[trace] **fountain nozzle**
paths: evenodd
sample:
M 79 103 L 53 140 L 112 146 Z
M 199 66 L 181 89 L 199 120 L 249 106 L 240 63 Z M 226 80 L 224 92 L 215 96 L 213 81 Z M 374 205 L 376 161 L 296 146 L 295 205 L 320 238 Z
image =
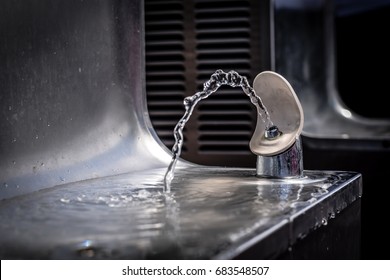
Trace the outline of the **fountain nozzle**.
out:
M 264 137 L 269 140 L 275 139 L 275 138 L 280 136 L 281 134 L 281 133 L 278 127 L 274 125 L 272 125 L 272 126 L 266 129 L 264 133 Z
M 300 103 L 293 89 L 287 80 L 277 73 L 270 71 L 264 71 L 257 75 L 253 84 L 253 88 L 257 95 L 263 100 L 272 121 L 271 125 L 265 123 L 259 114 L 255 131 L 250 142 L 250 148 L 253 153 L 257 155 L 257 162 L 256 171 L 257 175 L 262 177 L 283 178 L 302 177 L 303 171 L 302 150 L 300 136 L 303 126 L 303 111 Z

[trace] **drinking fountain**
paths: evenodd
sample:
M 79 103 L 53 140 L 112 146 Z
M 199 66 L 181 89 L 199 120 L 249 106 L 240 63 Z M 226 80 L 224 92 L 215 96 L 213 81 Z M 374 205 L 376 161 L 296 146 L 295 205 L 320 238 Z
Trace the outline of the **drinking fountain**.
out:
M 278 73 L 267 71 L 260 73 L 253 82 L 253 88 L 266 107 L 273 125 L 268 127 L 259 114 L 256 129 L 248 147 L 257 155 L 257 168 L 236 168 L 195 164 L 179 158 L 169 192 L 165 191 L 164 179 L 172 154 L 158 138 L 149 120 L 144 87 L 143 42 L 143 1 L 42 1 L 38 4 L 28 1 L 23 6 L 7 0 L 0 12 L 2 18 L 0 56 L 5 66 L 0 69 L 1 95 L 0 170 L 0 255 L 2 259 L 260 259 L 317 257 L 309 254 L 314 247 L 305 247 L 306 241 L 314 238 L 313 244 L 330 246 L 315 253 L 321 253 L 341 247 L 335 241 L 346 242 L 337 238 L 327 244 L 323 238 L 329 235 L 326 229 L 341 219 L 354 234 L 348 236 L 349 242 L 357 240 L 351 236 L 359 236 L 358 224 L 362 189 L 362 175 L 356 172 L 304 170 L 300 135 L 303 125 L 303 109 L 289 82 Z M 352 245 L 353 257 L 359 249 L 359 240 Z M 338 234 L 346 228 L 339 226 Z

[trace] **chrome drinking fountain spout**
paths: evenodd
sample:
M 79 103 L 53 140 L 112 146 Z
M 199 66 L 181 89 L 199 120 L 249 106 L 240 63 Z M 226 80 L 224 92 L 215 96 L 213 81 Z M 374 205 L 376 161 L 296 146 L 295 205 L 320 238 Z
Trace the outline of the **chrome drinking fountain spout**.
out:
M 253 88 L 258 96 L 262 99 L 267 109 L 271 119 L 274 125 L 269 127 L 258 117 L 255 131 L 250 142 L 250 148 L 253 153 L 257 155 L 256 174 L 261 177 L 274 178 L 294 178 L 303 176 L 303 161 L 300 134 L 302 130 L 304 117 L 302 107 L 291 85 L 283 76 L 271 71 L 264 71 L 257 75 L 253 84 Z

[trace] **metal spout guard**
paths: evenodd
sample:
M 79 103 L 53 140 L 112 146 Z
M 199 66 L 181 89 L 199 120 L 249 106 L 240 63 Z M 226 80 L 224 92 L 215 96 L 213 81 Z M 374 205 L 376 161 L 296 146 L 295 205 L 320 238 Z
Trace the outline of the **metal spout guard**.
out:
M 259 114 L 255 131 L 250 142 L 250 148 L 252 152 L 258 156 L 257 163 L 257 175 L 267 177 L 284 178 L 301 176 L 303 171 L 302 156 L 302 152 L 300 140 L 300 134 L 302 130 L 304 117 L 302 107 L 293 89 L 287 80 L 277 73 L 270 71 L 264 71 L 257 75 L 254 81 L 253 87 L 256 93 L 262 100 L 267 109 L 273 124 L 276 125 L 280 132 L 279 136 L 273 137 L 267 137 L 268 132 L 265 123 Z

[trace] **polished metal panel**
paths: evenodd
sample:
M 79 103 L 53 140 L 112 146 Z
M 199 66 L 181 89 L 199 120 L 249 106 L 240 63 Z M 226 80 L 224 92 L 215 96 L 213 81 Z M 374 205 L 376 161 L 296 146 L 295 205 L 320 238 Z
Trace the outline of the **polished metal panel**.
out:
M 143 1 L 100 0 L 94 1 L 70 0 L 17 1 L 6 0 L 1 3 L 0 16 L 0 178 L 1 187 L 0 199 L 66 183 L 166 165 L 170 158 L 169 153 L 156 136 L 147 114 L 144 84 Z
M 273 0 L 273 23 L 275 54 L 275 66 L 274 70 L 284 76 L 293 86 L 296 91 L 304 109 L 306 119 L 302 134 L 307 140 L 338 139 L 344 140 L 348 139 L 355 140 L 383 140 L 390 139 L 390 121 L 386 119 L 380 119 L 363 117 L 350 110 L 341 100 L 336 81 L 336 63 L 334 15 L 335 17 L 334 1 L 295 1 Z M 365 95 L 357 97 L 363 100 L 370 97 L 370 92 Z M 361 143 L 360 148 L 366 148 L 372 146 Z M 377 71 L 377 69 L 362 69 L 362 71 Z M 334 142 L 329 142 L 331 147 L 335 147 Z M 339 141 L 336 146 L 344 145 Z M 320 145 L 327 145 L 324 140 Z M 351 144 L 356 144 L 360 143 L 355 141 Z

